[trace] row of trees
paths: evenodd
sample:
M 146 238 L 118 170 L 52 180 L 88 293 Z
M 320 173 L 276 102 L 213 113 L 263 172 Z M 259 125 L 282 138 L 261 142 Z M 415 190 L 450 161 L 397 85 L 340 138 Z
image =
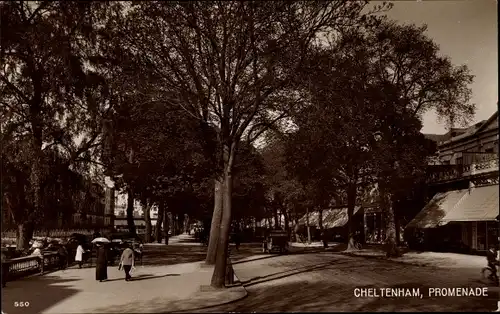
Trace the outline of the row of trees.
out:
M 212 211 L 209 245 L 206 262 L 215 265 L 212 286 L 223 288 L 231 221 L 250 216 L 260 218 L 278 211 L 286 213 L 286 224 L 306 210 L 322 210 L 334 200 L 339 205 L 347 204 L 350 218 L 362 189 L 376 184 L 388 222 L 388 253 L 395 254 L 395 224 L 393 204 L 407 196 L 408 186 L 423 174 L 426 158 L 433 150 L 420 133 L 422 112 L 432 109 L 451 124 L 470 121 L 475 107 L 469 102 L 471 76 L 466 66 L 454 67 L 448 58 L 440 56 L 437 45 L 425 36 L 425 27 L 395 24 L 379 13 L 391 8 L 385 4 L 374 6 L 362 1 L 168 2 L 13 2 L 1 3 L 2 52 L 1 87 L 2 158 L 8 159 L 10 193 L 4 194 L 20 231 L 21 247 L 30 237 L 35 221 L 44 219 L 44 189 L 52 153 L 65 162 L 59 167 L 87 174 L 96 169 L 114 179 L 129 195 L 128 217 L 132 217 L 133 199 L 139 199 L 146 208 L 158 203 L 162 222 L 167 212 L 194 217 Z M 22 202 L 14 202 L 16 170 L 30 178 L 23 187 Z M 256 142 L 267 147 L 258 150 L 254 147 Z M 353 231 L 350 219 L 350 238 Z

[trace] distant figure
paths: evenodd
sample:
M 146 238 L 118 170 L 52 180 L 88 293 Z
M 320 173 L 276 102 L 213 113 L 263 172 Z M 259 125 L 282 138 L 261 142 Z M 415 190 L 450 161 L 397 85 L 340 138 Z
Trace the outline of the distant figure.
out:
M 123 252 L 120 259 L 119 270 L 122 266 L 125 273 L 125 281 L 130 281 L 131 277 L 130 272 L 133 267 L 134 269 L 135 257 L 134 250 L 130 249 L 130 244 Z
M 63 245 L 59 245 L 58 251 L 57 251 L 59 258 L 59 267 L 61 270 L 66 268 L 68 260 L 68 253 L 66 247 Z
M 83 262 L 83 255 L 85 252 L 84 248 L 83 248 L 82 244 L 79 244 L 76 250 L 75 258 L 75 262 L 79 263 L 78 264 L 80 269 L 82 268 Z
M 98 281 L 101 282 L 108 279 L 107 272 L 108 259 L 107 258 L 107 250 L 105 246 L 99 243 L 97 243 L 97 252 L 96 273 L 96 280 L 100 280 Z
M 101 235 L 98 230 L 99 229 L 95 229 L 93 235 L 93 239 L 95 239 L 101 237 Z
M 239 230 L 236 230 L 235 234 L 234 235 L 234 241 L 236 250 L 240 250 L 239 249 L 241 242 L 241 235 Z
M 1 278 L 2 288 L 5 288 L 6 286 L 7 278 L 9 270 L 9 264 L 5 262 L 7 260 L 6 256 L 4 252 L 1 252 Z
M 42 254 L 41 248 L 38 247 L 37 246 L 31 255 L 36 256 L 41 256 Z
M 325 249 L 328 248 L 328 236 L 327 232 L 323 230 L 321 233 L 321 237 L 323 244 L 323 245 Z

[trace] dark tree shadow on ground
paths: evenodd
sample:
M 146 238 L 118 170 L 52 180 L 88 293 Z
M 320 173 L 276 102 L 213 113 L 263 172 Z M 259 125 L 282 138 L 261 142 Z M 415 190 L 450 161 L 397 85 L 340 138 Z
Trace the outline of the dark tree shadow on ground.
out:
M 144 246 L 144 253 L 142 263 L 143 266 L 163 265 L 171 265 L 183 263 L 189 263 L 201 261 L 205 260 L 206 254 L 206 247 L 198 246 L 187 246 L 165 245 L 159 246 Z
M 2 289 L 2 306 L 1 308 L 4 313 L 13 314 L 19 313 L 28 314 L 38 314 L 60 302 L 76 294 L 78 290 L 60 284 L 62 283 L 75 281 L 80 279 L 68 280 L 53 276 L 46 275 L 28 278 L 7 283 L 7 287 Z M 16 307 L 14 302 L 28 302 L 30 306 L 24 307 Z
M 272 281 L 304 273 L 309 272 L 321 270 L 328 268 L 334 265 L 348 264 L 350 261 L 343 262 L 335 261 L 309 266 L 300 267 L 283 271 L 278 272 L 263 276 L 254 277 L 241 283 L 245 286 L 243 287 L 248 287 L 266 282 Z
M 170 276 L 180 276 L 180 274 L 174 274 L 156 275 L 157 276 L 150 274 L 143 274 L 136 276 L 132 276 L 131 282 L 132 281 L 146 280 L 151 279 L 162 278 Z M 121 281 L 125 281 L 125 275 L 123 275 L 123 278 L 109 279 L 104 282 Z

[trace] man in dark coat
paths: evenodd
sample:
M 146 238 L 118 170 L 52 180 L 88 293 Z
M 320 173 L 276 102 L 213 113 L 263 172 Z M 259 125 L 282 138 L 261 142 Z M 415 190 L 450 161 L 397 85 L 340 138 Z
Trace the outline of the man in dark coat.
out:
M 98 280 L 101 282 L 108 279 L 107 274 L 107 267 L 108 263 L 107 259 L 107 251 L 106 247 L 102 244 L 98 243 L 97 246 L 97 252 L 96 273 L 96 280 Z
M 61 245 L 58 246 L 58 252 L 57 250 L 59 257 L 59 269 L 61 269 L 61 270 L 66 268 L 68 261 L 68 254 L 67 250 L 65 246 L 61 244 Z

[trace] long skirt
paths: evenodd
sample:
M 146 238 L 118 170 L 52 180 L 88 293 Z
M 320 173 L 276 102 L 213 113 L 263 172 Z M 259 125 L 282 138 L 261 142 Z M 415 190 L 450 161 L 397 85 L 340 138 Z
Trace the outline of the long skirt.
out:
M 106 280 L 108 279 L 107 272 L 107 266 L 106 264 L 98 263 L 96 267 L 96 280 Z

